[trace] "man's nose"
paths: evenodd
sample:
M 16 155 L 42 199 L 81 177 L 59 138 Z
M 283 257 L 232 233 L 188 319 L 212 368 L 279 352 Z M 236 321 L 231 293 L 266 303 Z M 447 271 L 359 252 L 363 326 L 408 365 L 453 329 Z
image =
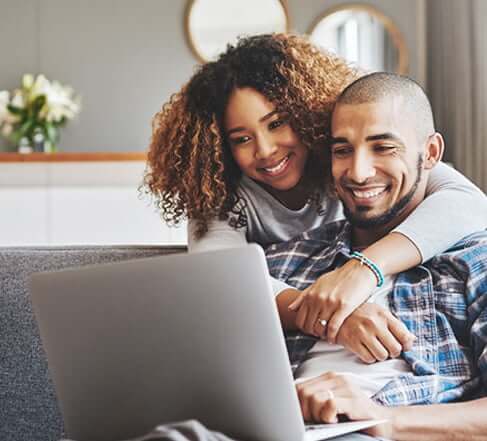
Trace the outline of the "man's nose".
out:
M 271 136 L 261 135 L 256 136 L 256 142 L 257 146 L 256 151 L 256 159 L 266 159 L 272 156 L 276 152 L 277 148 L 276 144 Z
M 369 179 L 375 176 L 376 172 L 374 161 L 373 159 L 369 154 L 361 152 L 356 152 L 353 157 L 351 165 L 349 169 L 349 178 L 354 181 L 358 183 L 363 183 Z

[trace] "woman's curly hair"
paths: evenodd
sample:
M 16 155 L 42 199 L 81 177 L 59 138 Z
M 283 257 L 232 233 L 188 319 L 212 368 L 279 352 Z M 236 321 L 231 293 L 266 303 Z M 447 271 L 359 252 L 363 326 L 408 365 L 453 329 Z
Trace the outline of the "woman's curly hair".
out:
M 267 34 L 240 39 L 235 46 L 231 46 L 215 61 L 202 65 L 189 81 L 170 99 L 154 117 L 152 137 L 148 155 L 148 165 L 143 186 L 152 194 L 164 220 L 175 225 L 185 217 L 196 221 L 196 235 L 200 237 L 208 230 L 208 222 L 214 219 L 227 219 L 230 212 L 236 208 L 239 198 L 236 192 L 241 175 L 241 171 L 234 161 L 222 128 L 225 109 L 231 93 L 237 88 L 249 87 L 255 89 L 275 105 L 276 109 L 289 115 L 289 123 L 302 142 L 310 151 L 306 172 L 306 177 L 314 189 L 325 188 L 327 184 L 324 152 L 332 107 L 340 92 L 357 76 L 357 72 L 343 60 L 330 53 L 321 51 L 305 38 L 290 34 Z

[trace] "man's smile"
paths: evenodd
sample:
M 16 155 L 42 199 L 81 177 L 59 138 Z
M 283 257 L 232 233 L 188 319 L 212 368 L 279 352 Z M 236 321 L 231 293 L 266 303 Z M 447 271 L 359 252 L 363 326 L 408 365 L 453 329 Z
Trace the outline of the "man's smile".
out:
M 353 200 L 356 205 L 370 205 L 374 204 L 386 194 L 390 189 L 390 185 L 384 185 L 362 186 L 345 186 L 343 187 L 347 192 Z

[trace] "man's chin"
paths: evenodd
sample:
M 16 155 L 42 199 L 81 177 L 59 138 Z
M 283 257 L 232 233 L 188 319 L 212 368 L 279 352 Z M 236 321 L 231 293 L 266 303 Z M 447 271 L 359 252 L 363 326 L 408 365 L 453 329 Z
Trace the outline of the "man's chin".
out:
M 347 216 L 349 221 L 354 227 L 362 229 L 369 229 L 378 227 L 383 225 L 384 223 L 381 217 L 373 217 L 353 216 Z
M 345 215 L 348 220 L 354 227 L 364 229 L 368 229 L 380 227 L 386 225 L 390 222 L 393 215 L 390 210 L 386 210 L 378 212 L 371 207 L 355 207 L 353 212 L 346 207 L 344 208 Z

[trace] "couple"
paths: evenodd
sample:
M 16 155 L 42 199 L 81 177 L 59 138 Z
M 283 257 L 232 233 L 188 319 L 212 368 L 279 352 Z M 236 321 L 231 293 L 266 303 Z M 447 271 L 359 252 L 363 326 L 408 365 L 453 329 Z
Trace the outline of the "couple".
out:
M 182 90 L 170 99 L 155 118 L 146 183 L 165 219 L 176 223 L 185 216 L 189 217 L 190 251 L 201 251 L 253 242 L 266 246 L 276 299 L 284 328 L 293 329 L 341 343 L 352 352 L 340 353 L 318 341 L 297 373 L 308 377 L 320 372 L 319 361 L 323 352 L 336 353 L 335 361 L 340 368 L 348 355 L 349 364 L 368 370 L 377 367 L 375 375 L 362 384 L 374 398 L 373 402 L 353 385 L 346 386 L 342 375 L 333 375 L 302 383 L 298 388 L 305 418 L 333 421 L 337 413 L 349 415 L 352 419 L 365 417 L 354 412 L 370 410 L 375 416 L 388 409 L 373 403 L 394 404 L 430 403 L 458 398 L 473 398 L 472 390 L 479 391 L 482 367 L 479 337 L 483 331 L 480 321 L 473 320 L 476 309 L 483 310 L 476 298 L 483 279 L 476 276 L 485 264 L 477 251 L 463 255 L 445 253 L 448 266 L 438 256 L 422 267 L 418 265 L 441 253 L 464 236 L 486 227 L 487 214 L 485 197 L 464 178 L 440 162 L 443 146 L 440 135 L 435 134 L 429 104 L 414 85 L 392 76 L 381 76 L 342 95 L 334 113 L 331 137 L 329 128 L 333 105 L 344 88 L 360 75 L 343 61 L 317 49 L 301 37 L 279 34 L 246 38 L 227 50 L 217 61 L 203 65 Z M 398 439 L 421 439 L 416 430 L 403 423 L 414 419 L 407 414 L 401 417 L 391 414 L 389 420 L 398 424 L 375 429 L 370 433 Z M 469 420 L 448 432 L 478 434 L 485 432 L 478 414 L 486 404 L 482 401 L 447 406 L 448 410 L 466 406 Z M 417 422 L 427 439 L 446 439 L 437 417 L 421 410 Z M 327 231 L 329 223 L 343 218 L 339 201 L 327 193 L 332 186 L 325 178 L 332 174 L 353 227 L 339 222 Z M 376 104 L 384 106 L 380 120 L 389 127 L 380 126 L 369 109 L 356 116 L 353 112 Z M 451 364 L 436 348 L 444 350 L 445 344 L 452 346 Z M 298 349 L 310 341 L 301 334 L 293 341 Z M 454 328 L 432 328 L 452 319 Z M 436 292 L 445 293 L 443 305 L 436 304 Z M 365 123 L 378 131 L 367 135 Z M 303 231 L 312 231 L 308 234 L 287 242 Z M 401 323 L 388 311 L 388 307 L 405 322 Z M 468 246 L 480 246 L 481 241 L 470 240 Z M 471 338 L 464 326 L 478 333 Z M 351 259 L 349 238 L 356 253 Z M 377 302 L 363 304 L 371 295 Z M 394 205 L 393 214 L 381 215 Z M 438 260 L 437 269 L 428 266 Z M 403 360 L 395 358 L 403 350 Z

